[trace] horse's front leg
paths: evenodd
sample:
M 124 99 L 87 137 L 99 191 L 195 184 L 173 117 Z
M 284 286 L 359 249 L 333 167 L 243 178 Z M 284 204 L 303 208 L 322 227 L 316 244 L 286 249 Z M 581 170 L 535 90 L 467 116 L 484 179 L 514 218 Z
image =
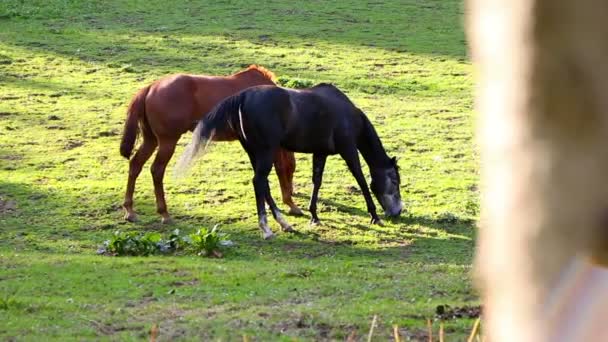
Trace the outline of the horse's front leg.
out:
M 315 154 L 313 156 L 313 174 L 312 178 L 313 184 L 313 189 L 309 206 L 309 210 L 311 213 L 311 224 L 318 224 L 320 221 L 317 215 L 317 206 L 318 196 L 319 190 L 321 186 L 325 163 L 326 163 L 327 155 Z
M 363 173 L 361 169 L 361 165 L 359 159 L 358 153 L 356 149 L 350 150 L 340 154 L 345 161 L 350 171 L 353 175 L 357 182 L 361 190 L 366 202 L 367 206 L 367 210 L 371 217 L 371 223 L 381 225 L 382 223 L 376 212 L 376 207 L 374 203 Z

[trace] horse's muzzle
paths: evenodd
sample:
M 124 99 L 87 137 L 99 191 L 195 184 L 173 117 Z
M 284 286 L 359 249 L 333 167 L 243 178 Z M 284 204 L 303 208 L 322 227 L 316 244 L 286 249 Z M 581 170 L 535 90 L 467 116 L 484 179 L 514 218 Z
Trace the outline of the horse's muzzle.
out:
M 394 208 L 390 210 L 385 211 L 386 216 L 391 217 L 397 217 L 401 214 L 402 210 L 402 206 L 398 206 L 400 207 Z

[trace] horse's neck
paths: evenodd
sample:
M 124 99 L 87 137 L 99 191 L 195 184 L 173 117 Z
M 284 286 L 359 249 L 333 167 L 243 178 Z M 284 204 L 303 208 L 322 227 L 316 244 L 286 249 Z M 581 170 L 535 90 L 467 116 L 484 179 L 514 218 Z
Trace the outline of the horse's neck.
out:
M 375 130 L 365 115 L 362 114 L 363 122 L 363 126 L 359 141 L 358 142 L 358 149 L 361 153 L 364 159 L 370 168 L 386 168 L 390 166 L 390 160 Z

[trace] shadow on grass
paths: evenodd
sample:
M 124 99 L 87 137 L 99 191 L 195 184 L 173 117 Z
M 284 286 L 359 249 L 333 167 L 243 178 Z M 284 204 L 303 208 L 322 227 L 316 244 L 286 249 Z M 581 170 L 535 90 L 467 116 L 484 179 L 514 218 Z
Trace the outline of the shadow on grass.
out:
M 351 46 L 355 52 L 358 47 L 462 59 L 466 56 L 464 33 L 462 27 L 462 1 L 428 1 L 423 4 L 415 1 L 386 0 L 374 2 L 360 0 L 355 2 L 336 2 L 319 4 L 307 2 L 296 4 L 278 1 L 268 2 L 261 6 L 254 2 L 241 1 L 193 3 L 189 1 L 176 1 L 168 8 L 152 2 L 148 4 L 124 1 L 108 3 L 94 0 L 87 6 L 100 7 L 93 11 L 87 7 L 62 4 L 64 11 L 46 16 L 56 5 L 53 0 L 28 13 L 19 13 L 19 7 L 15 6 L 16 15 L 4 20 L 14 24 L 9 27 L 20 32 L 9 32 L 2 37 L 4 43 L 39 51 L 46 51 L 87 61 L 132 63 L 135 67 L 152 68 L 165 67 L 192 70 L 231 70 L 250 63 L 261 63 L 273 68 L 288 69 L 294 65 L 282 63 L 285 55 L 264 51 L 264 48 L 310 49 L 320 44 L 319 49 L 330 55 L 325 45 Z M 45 23 L 37 28 L 41 35 L 24 35 L 20 33 L 24 26 L 39 25 L 41 20 Z M 197 37 L 215 37 L 225 37 L 229 42 L 197 41 Z M 250 49 L 241 49 L 236 42 L 248 42 Z M 294 70 L 318 69 L 323 66 L 303 66 Z
M 6 73 L 3 81 L 4 85 L 12 88 L 25 90 L 29 92 L 21 96 L 16 96 L 8 95 L 10 100 L 22 100 L 27 103 L 27 101 L 32 101 L 32 98 L 36 98 L 39 102 L 43 100 L 49 103 L 56 103 L 61 97 L 82 98 L 89 100 L 96 100 L 103 96 L 109 96 L 109 91 L 104 93 L 103 91 L 95 92 L 86 90 L 81 85 L 77 85 L 55 82 L 47 79 L 43 81 L 30 79 L 27 75 L 22 75 L 11 73 Z
M 117 199 L 121 196 L 93 196 L 89 193 L 83 192 L 78 195 L 70 196 L 50 186 L 44 185 L 13 183 L 0 181 L 0 197 L 2 201 L 12 203 L 9 210 L 0 205 L 0 217 L 2 229 L 0 231 L 0 247 L 6 247 L 16 250 L 34 250 L 58 253 L 77 252 L 88 254 L 95 252 L 96 246 L 109 237 L 116 230 L 142 231 L 140 232 L 154 231 L 168 233 L 177 228 L 189 228 L 212 221 L 212 219 L 203 215 L 187 216 L 190 222 L 164 226 L 155 212 L 155 203 L 142 200 L 140 205 L 141 221 L 133 224 L 122 220 L 123 210 Z M 75 243 L 79 249 L 69 251 L 70 243 Z
M 96 246 L 109 237 L 116 230 L 158 231 L 165 234 L 177 228 L 186 232 L 193 231 L 198 227 L 214 224 L 216 219 L 199 215 L 181 215 L 176 212 L 179 222 L 173 225 L 161 225 L 154 214 L 145 209 L 142 222 L 133 224 L 122 221 L 122 209 L 114 202 L 107 203 L 103 200 L 89 202 L 85 200 L 86 196 L 71 198 L 57 191 L 21 184 L 0 182 L 0 193 L 5 201 L 14 201 L 16 208 L 0 213 L 3 225 L 1 246 L 15 250 L 29 250 L 53 253 L 77 253 L 91 254 L 95 252 Z M 442 263 L 446 262 L 465 265 L 470 263 L 473 243 L 471 225 L 452 225 L 453 229 L 465 236 L 438 237 L 402 226 L 390 229 L 367 225 L 335 226 L 329 222 L 322 227 L 306 227 L 298 234 L 279 233 L 276 239 L 269 241 L 262 240 L 256 228 L 247 229 L 247 223 L 236 222 L 227 225 L 228 231 L 239 247 L 227 250 L 227 259 L 248 260 L 266 259 L 269 254 L 281 260 L 310 259 L 322 257 L 338 257 L 390 262 L 404 260 Z M 404 222 L 420 224 L 429 227 L 440 225 L 424 218 L 405 218 Z M 374 234 L 377 243 L 361 240 L 366 234 Z M 78 249 L 70 250 L 70 245 L 76 245 Z M 333 234 L 342 231 L 338 237 Z
M 408 226 L 416 225 L 423 226 L 448 232 L 467 235 L 466 232 L 475 228 L 475 222 L 467 218 L 460 218 L 455 215 L 445 218 L 440 215 L 438 217 L 424 216 L 418 216 L 407 213 L 407 207 L 406 212 L 397 217 L 387 217 L 382 215 L 382 209 L 378 207 L 378 212 L 382 220 L 387 221 L 393 224 Z M 330 199 L 318 197 L 318 203 L 336 209 L 340 212 L 362 217 L 369 217 L 369 213 L 365 210 L 357 206 L 351 206 L 340 203 Z M 361 206 L 365 206 L 362 194 L 357 193 L 352 196 L 360 198 Z M 307 199 L 310 197 L 304 194 L 296 193 L 294 197 Z M 319 216 L 321 220 L 331 222 L 332 220 L 323 218 L 323 212 L 319 212 Z M 311 216 L 305 210 L 305 216 Z

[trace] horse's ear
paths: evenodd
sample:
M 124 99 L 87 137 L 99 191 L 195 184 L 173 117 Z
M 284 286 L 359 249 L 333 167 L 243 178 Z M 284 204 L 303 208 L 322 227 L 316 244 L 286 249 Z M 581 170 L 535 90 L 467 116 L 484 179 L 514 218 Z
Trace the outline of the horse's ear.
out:
M 395 156 L 391 158 L 391 160 L 393 164 L 393 165 L 397 165 L 397 157 Z

